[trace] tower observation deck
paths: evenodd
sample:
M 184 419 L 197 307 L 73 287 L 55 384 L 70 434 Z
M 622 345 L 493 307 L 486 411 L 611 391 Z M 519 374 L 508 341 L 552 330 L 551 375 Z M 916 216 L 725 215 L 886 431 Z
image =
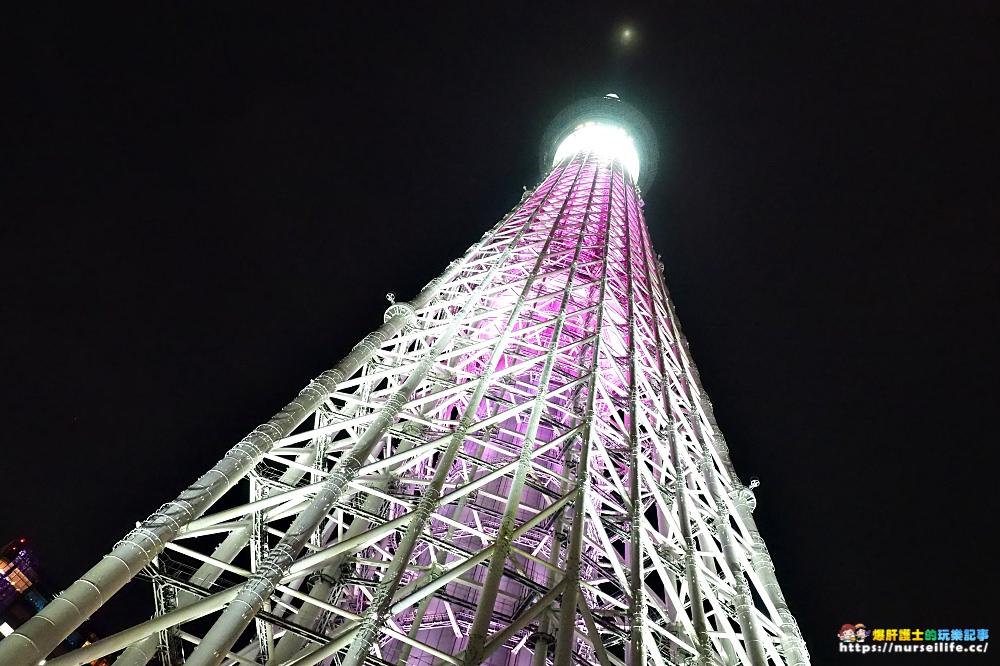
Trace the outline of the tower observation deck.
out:
M 82 664 L 110 654 L 120 666 L 160 664 L 376 665 L 663 666 L 683 664 L 808 664 L 808 652 L 775 578 L 773 565 L 753 518 L 754 494 L 739 478 L 688 350 L 644 222 L 641 190 L 656 174 L 657 146 L 650 125 L 634 108 L 611 95 L 571 105 L 552 122 L 542 146 L 543 179 L 506 216 L 408 302 L 391 302 L 383 323 L 272 418 L 252 431 L 194 483 L 144 521 L 55 601 L 0 643 L 0 664 L 34 666 L 121 587 L 136 578 L 151 582 L 157 613 L 116 634 L 47 661 L 48 666 Z

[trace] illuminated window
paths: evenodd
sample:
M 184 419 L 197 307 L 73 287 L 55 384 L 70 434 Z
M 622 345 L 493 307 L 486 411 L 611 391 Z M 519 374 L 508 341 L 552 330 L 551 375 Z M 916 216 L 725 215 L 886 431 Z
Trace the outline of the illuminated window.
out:
M 21 571 L 20 569 L 15 568 L 5 577 L 17 591 L 22 593 L 31 587 L 32 583 Z

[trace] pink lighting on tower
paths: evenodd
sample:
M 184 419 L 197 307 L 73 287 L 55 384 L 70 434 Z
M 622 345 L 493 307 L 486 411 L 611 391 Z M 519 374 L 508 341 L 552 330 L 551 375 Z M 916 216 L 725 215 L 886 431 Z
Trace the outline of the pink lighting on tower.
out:
M 142 666 L 155 654 L 167 665 L 214 666 L 225 663 L 363 666 L 523 666 L 717 664 L 806 666 L 809 655 L 775 578 L 773 565 L 751 515 L 757 500 L 740 481 L 677 322 L 645 224 L 640 189 L 655 176 L 658 150 L 648 122 L 631 107 L 611 95 L 572 105 L 553 121 L 543 145 L 543 179 L 497 224 L 409 302 L 391 300 L 383 324 L 267 422 L 255 429 L 177 499 L 162 506 L 58 600 L 0 644 L 0 664 L 34 666 L 68 633 L 73 616 L 88 616 L 140 570 L 154 583 L 155 618 L 50 662 L 54 666 L 87 662 L 123 649 L 119 663 Z M 213 507 L 226 492 L 238 495 Z

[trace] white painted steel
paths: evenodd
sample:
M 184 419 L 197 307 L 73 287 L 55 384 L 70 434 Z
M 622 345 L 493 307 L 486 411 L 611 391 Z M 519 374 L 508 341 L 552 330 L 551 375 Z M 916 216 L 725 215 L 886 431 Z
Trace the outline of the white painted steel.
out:
M 542 665 L 808 664 L 808 654 L 753 517 L 753 492 L 739 481 L 683 337 L 643 220 L 639 190 L 614 151 L 584 149 L 567 152 L 536 190 L 527 191 L 515 209 L 409 303 L 391 303 L 385 323 L 271 420 L 255 430 L 185 492 L 141 524 L 43 613 L 0 642 L 0 664 L 35 666 L 81 621 L 141 571 L 154 584 L 157 616 L 47 663 L 67 666 L 118 653 L 120 666 L 140 666 L 154 659 L 169 666 L 262 663 L 270 666 L 447 664 Z M 210 514 L 211 505 L 228 493 L 227 507 Z

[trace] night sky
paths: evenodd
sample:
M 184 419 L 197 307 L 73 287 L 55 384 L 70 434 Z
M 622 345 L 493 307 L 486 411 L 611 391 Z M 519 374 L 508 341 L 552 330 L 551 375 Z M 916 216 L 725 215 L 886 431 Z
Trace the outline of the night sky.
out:
M 837 654 L 836 632 L 845 621 L 887 628 L 992 628 L 997 581 L 998 299 L 1000 295 L 1000 12 L 994 2 L 868 2 L 859 3 L 709 3 L 666 3 L 655 9 L 612 2 L 474 9 L 459 3 L 399 10 L 391 3 L 335 7 L 123 7 L 99 12 L 73 5 L 5 17 L 7 56 L 0 133 L 0 451 L 4 466 L 0 541 L 25 536 L 58 588 L 78 577 L 135 524 L 177 493 L 381 322 L 388 291 L 408 299 L 516 204 L 539 179 L 539 140 L 554 114 L 579 98 L 615 92 L 645 113 L 660 139 L 660 172 L 644 193 L 646 218 L 690 346 L 742 480 L 759 477 L 757 520 L 816 664 L 855 663 L 861 656 Z M 143 584 L 116 600 L 102 631 L 151 614 L 151 593 Z M 987 663 L 981 657 L 915 658 L 905 663 Z M 629 45 L 619 39 L 625 25 L 635 32 Z

